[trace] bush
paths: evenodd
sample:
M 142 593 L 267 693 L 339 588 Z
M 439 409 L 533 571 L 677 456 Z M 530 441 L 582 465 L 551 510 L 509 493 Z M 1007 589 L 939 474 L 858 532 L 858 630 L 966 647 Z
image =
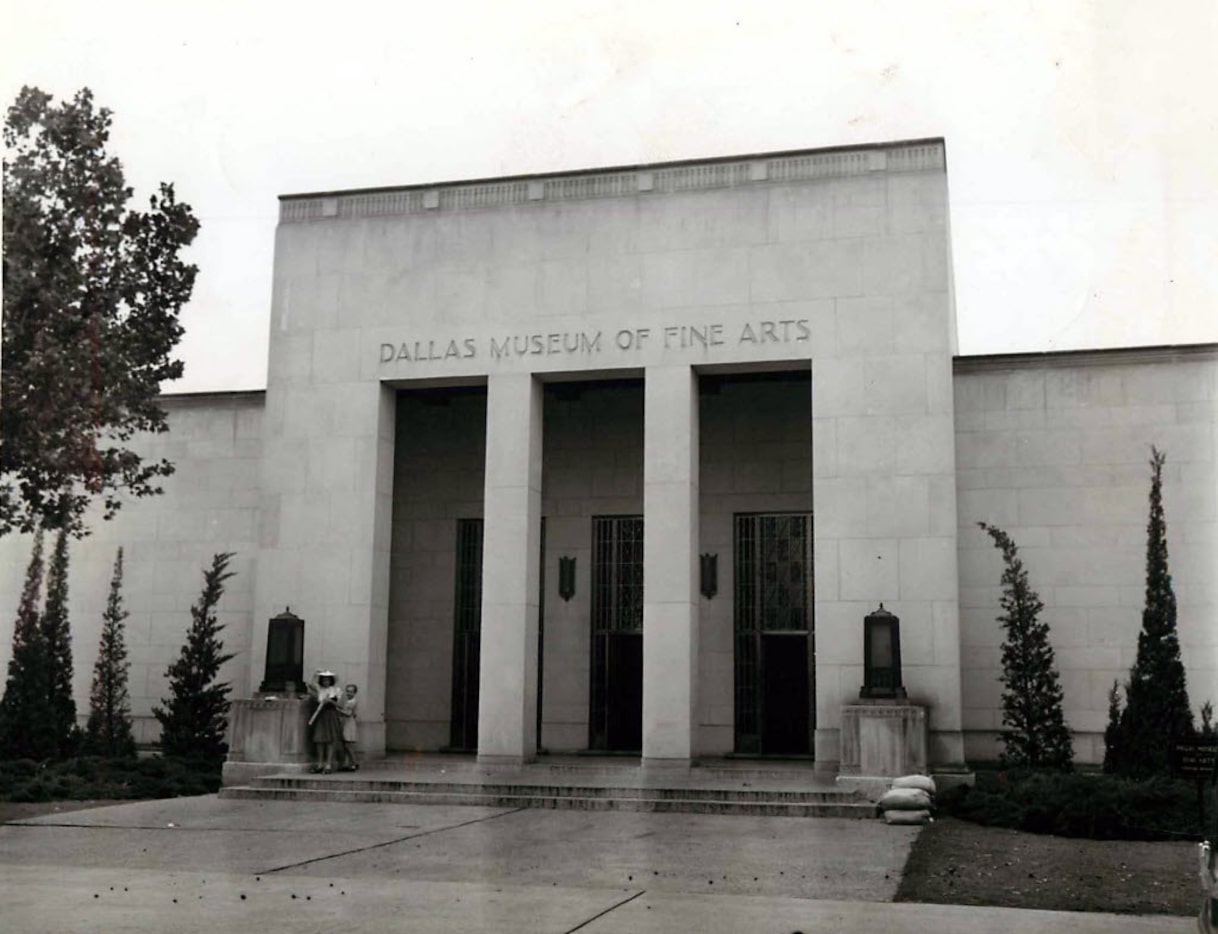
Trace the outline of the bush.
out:
M 43 765 L 27 759 L 0 763 L 0 800 L 19 802 L 56 800 L 125 799 L 160 798 L 214 793 L 220 788 L 221 774 L 215 761 L 194 758 L 156 757 L 145 759 L 85 756 Z
M 1154 840 L 1200 838 L 1201 830 L 1194 785 L 1161 777 L 1138 781 L 1109 775 L 1032 772 L 980 772 L 975 786 L 958 786 L 944 792 L 936 800 L 942 811 L 979 824 L 1006 827 L 1027 832 L 1096 839 Z

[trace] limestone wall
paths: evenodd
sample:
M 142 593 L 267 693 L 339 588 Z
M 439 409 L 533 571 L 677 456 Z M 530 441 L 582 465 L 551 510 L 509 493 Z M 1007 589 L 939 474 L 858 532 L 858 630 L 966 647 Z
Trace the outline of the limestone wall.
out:
M 1143 604 L 1151 444 L 1167 453 L 1163 490 L 1170 562 L 1178 603 L 1179 633 L 1193 707 L 1218 696 L 1218 475 L 1215 464 L 1215 437 L 1218 408 L 1218 354 L 1213 346 L 957 359 L 955 380 L 962 668 L 967 753 L 973 759 L 993 759 L 999 750 L 994 733 L 1001 727 L 1000 684 L 1002 630 L 997 622 L 1001 557 L 976 522 L 983 521 L 1004 528 L 1018 544 L 1032 583 L 1043 600 L 1065 692 L 1065 711 L 1080 762 L 1102 761 L 1108 690 L 1115 679 L 1124 681 L 1135 658 Z
M 219 550 L 237 553 L 230 566 L 237 574 L 228 582 L 219 610 L 225 649 L 237 655 L 221 672 L 221 678 L 233 682 L 235 696 L 243 696 L 250 680 L 249 655 L 257 545 L 263 396 L 262 392 L 165 397 L 170 430 L 166 434 L 139 437 L 133 446 L 149 458 L 167 458 L 178 467 L 175 474 L 163 482 L 164 495 L 128 501 L 115 519 L 105 523 L 97 513 L 87 522 L 94 533 L 70 547 L 69 599 L 74 662 L 74 692 L 79 716 L 86 717 L 101 624 L 117 547 L 124 547 L 124 599 L 130 614 L 125 625 L 130 667 L 129 684 L 138 743 L 157 742 L 160 728 L 150 711 L 167 695 L 166 667 L 177 658 L 190 622 L 189 610 L 202 588 L 202 570 Z M 13 621 L 30 553 L 30 538 L 22 536 L 0 537 L 0 671 L 7 672 Z

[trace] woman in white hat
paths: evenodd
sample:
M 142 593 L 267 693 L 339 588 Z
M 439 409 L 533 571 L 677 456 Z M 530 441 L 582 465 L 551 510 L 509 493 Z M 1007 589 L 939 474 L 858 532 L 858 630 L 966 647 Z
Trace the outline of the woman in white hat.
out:
M 341 719 L 339 707 L 343 700 L 343 691 L 337 684 L 337 678 L 333 672 L 326 670 L 316 670 L 314 674 L 314 681 L 309 683 L 309 693 L 317 700 L 317 706 L 309 721 L 312 730 L 311 737 L 316 749 L 317 763 L 313 770 L 328 774 L 334 771 L 336 752 L 343 740 Z

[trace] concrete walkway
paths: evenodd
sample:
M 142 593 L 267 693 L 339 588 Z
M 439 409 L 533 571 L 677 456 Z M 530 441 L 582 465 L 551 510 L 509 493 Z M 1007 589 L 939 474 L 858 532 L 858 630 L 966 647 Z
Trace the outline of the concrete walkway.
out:
M 23 931 L 256 931 L 263 934 L 325 930 L 443 932 L 690 932 L 933 931 L 937 932 L 1194 931 L 1192 920 L 889 903 L 916 831 L 872 821 L 533 810 L 332 803 L 319 808 L 288 802 L 222 800 L 209 796 L 126 805 L 50 816 L 0 827 L 0 929 Z

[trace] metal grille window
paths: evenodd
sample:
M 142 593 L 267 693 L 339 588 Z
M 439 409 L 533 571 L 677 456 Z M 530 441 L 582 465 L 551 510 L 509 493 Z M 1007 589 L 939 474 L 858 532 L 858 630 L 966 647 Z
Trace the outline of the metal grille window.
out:
M 640 516 L 621 517 L 593 517 L 593 578 L 592 611 L 594 632 L 641 631 L 643 618 L 643 521 Z
M 766 514 L 735 516 L 735 729 L 738 752 L 807 752 L 809 724 L 814 723 L 812 679 L 814 654 L 811 514 Z
M 454 638 L 450 746 L 455 749 L 468 750 L 476 749 L 477 743 L 482 585 L 483 519 L 462 519 L 457 521 L 454 613 Z
M 638 516 L 593 517 L 592 582 L 591 606 L 592 628 L 590 746 L 595 749 L 628 750 L 641 747 L 643 584 L 643 518 Z

